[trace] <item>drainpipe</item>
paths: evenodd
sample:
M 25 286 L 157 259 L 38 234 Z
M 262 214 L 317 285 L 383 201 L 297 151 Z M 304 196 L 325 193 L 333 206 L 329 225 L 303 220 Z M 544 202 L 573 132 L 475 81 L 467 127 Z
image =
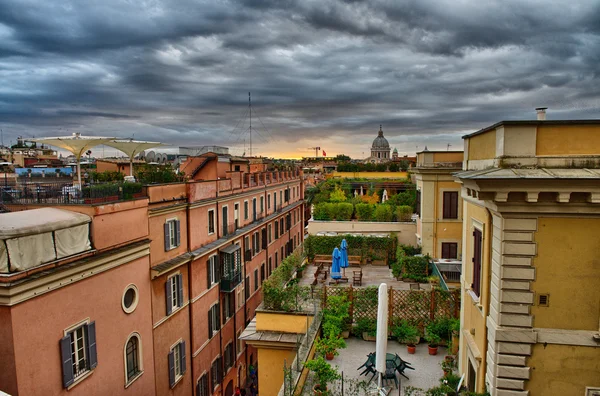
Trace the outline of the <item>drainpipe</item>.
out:
M 487 255 L 488 259 L 488 275 L 486 279 L 486 283 L 488 286 L 488 296 L 490 296 L 491 277 L 492 255 L 492 248 L 490 242 Z M 493 223 L 493 218 L 489 208 L 486 207 L 486 212 L 488 225 L 486 233 L 489 233 L 488 239 L 491 243 L 492 239 Z M 483 357 L 487 356 L 488 345 L 487 326 L 487 322 L 485 325 L 486 331 L 482 354 Z M 489 313 L 489 297 L 487 302 L 486 300 L 486 305 L 483 306 L 484 318 L 486 318 Z M 485 385 L 485 373 L 482 379 Z M 485 233 L 482 238 L 486 238 Z M 487 372 L 487 364 L 485 368 Z M 482 361 L 486 361 L 483 358 Z
M 190 347 L 190 371 L 192 378 L 192 394 L 193 390 L 195 381 L 194 376 L 194 360 L 193 356 L 194 350 L 193 351 L 194 343 L 193 321 L 192 302 L 192 259 L 188 263 L 188 297 L 189 301 L 188 308 L 189 321 Z M 189 206 L 186 209 L 187 235 L 187 251 L 191 251 L 191 238 L 190 211 Z

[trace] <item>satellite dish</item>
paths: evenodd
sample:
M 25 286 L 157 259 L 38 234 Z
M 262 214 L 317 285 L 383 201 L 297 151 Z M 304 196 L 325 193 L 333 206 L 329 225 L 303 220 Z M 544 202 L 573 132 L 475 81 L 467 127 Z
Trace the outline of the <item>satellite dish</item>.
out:
M 146 162 L 151 163 L 149 162 L 154 162 L 156 158 L 155 156 L 155 152 L 153 151 L 149 151 L 146 155 Z

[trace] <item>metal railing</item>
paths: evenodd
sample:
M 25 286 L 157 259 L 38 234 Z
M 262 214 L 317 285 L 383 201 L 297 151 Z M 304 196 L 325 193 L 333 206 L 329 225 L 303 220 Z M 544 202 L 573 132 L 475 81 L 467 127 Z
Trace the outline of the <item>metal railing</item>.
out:
M 135 198 L 143 196 L 141 183 L 118 182 L 110 183 L 94 183 L 86 184 L 82 187 L 73 184 L 71 180 L 67 181 L 59 181 L 39 182 L 17 180 L 13 182 L 6 182 L 0 185 L 0 203 L 7 204 L 92 204 L 119 201 Z

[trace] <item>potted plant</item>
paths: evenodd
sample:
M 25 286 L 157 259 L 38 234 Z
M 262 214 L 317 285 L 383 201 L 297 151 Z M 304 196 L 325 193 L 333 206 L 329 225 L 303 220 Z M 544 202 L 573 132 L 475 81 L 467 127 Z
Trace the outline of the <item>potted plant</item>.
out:
M 302 278 L 303 272 L 306 267 L 306 264 L 302 265 L 301 265 L 296 268 L 296 277 L 298 278 Z
M 458 352 L 459 341 L 460 327 L 460 320 L 455 318 L 450 320 L 450 330 L 451 332 L 450 349 L 452 355 L 456 355 Z
M 323 359 L 323 357 L 318 357 L 318 358 L 306 362 L 304 366 L 315 373 L 318 383 L 313 387 L 313 391 L 314 395 L 324 396 L 328 395 L 328 390 L 327 385 L 331 382 L 340 378 L 337 368 L 334 368 Z
M 392 329 L 393 336 L 397 338 L 398 342 L 407 344 L 407 349 L 409 354 L 414 354 L 416 350 L 416 344 L 418 343 L 419 335 L 418 331 L 416 327 L 409 324 L 407 320 L 402 320 L 399 324 L 395 325 Z
M 428 343 L 428 349 L 429 355 L 437 355 L 438 347 L 439 343 L 441 339 L 436 333 L 428 331 L 426 335 L 425 334 L 425 338 Z
M 377 327 L 375 319 L 362 318 L 357 321 L 356 327 L 354 331 L 355 334 L 362 337 L 365 341 L 376 341 Z
M 444 360 L 440 362 L 440 366 L 442 367 L 444 377 L 447 377 L 452 374 L 454 367 L 454 361 L 452 361 Z
M 340 337 L 332 332 L 327 337 L 323 337 L 316 341 L 316 348 L 317 352 L 324 354 L 327 360 L 331 360 L 340 353 L 336 350 L 338 349 L 347 347 L 345 341 Z

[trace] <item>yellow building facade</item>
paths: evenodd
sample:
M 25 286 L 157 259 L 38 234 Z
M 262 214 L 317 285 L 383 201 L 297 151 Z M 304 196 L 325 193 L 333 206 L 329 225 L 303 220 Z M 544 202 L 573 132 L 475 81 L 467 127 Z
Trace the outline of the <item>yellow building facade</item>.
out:
M 461 280 L 462 297 L 459 371 L 466 376 L 466 383 L 471 390 L 481 392 L 487 389 L 492 396 L 523 395 L 594 395 L 600 386 L 600 120 L 568 121 L 515 121 L 501 122 L 464 137 L 464 170 L 454 175 L 462 186 L 463 212 L 463 264 Z
M 417 228 L 416 235 L 418 244 L 422 247 L 423 254 L 429 254 L 432 258 L 460 259 L 462 255 L 462 238 L 463 208 L 460 190 L 460 184 L 456 183 L 452 175 L 453 173 L 461 170 L 463 158 L 463 152 L 449 151 L 427 151 L 417 152 L 417 165 L 410 170 L 415 176 L 418 201 L 417 206 Z

